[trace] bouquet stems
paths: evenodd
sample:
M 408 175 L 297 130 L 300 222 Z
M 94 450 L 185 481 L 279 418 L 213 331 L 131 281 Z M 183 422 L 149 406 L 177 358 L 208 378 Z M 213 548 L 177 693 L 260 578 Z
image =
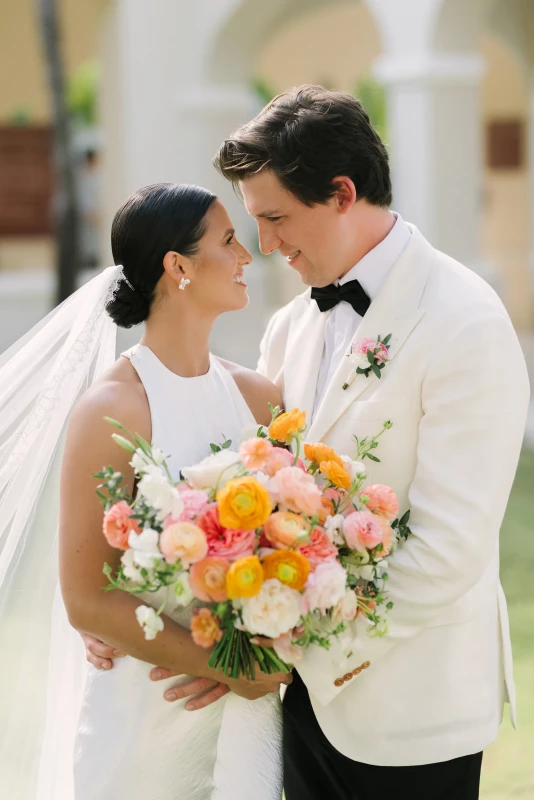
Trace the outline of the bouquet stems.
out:
M 291 672 L 291 666 L 279 658 L 272 648 L 267 648 L 252 644 L 250 640 L 252 635 L 232 625 L 225 629 L 222 638 L 211 655 L 208 664 L 211 668 L 218 669 L 226 676 L 235 679 L 244 676 L 253 680 L 255 676 L 255 665 L 259 666 L 260 670 L 268 675 L 277 672 Z

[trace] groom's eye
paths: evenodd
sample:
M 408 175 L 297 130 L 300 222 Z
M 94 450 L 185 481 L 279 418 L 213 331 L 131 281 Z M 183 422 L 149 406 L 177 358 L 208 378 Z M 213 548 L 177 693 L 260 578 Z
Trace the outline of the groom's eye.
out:
M 279 216 L 277 217 L 267 217 L 268 221 L 272 222 L 276 222 L 280 220 L 282 218 Z

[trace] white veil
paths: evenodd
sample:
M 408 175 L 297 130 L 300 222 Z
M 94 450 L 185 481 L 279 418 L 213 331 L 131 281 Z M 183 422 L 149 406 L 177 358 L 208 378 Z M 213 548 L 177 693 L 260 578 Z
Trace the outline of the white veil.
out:
M 68 624 L 58 588 L 57 533 L 59 502 L 59 474 L 65 428 L 72 409 L 81 395 L 115 361 L 116 327 L 104 310 L 123 276 L 122 267 L 110 267 L 89 281 L 0 357 L 0 797 L 27 800 L 72 800 L 72 746 L 81 697 L 85 667 L 80 638 Z

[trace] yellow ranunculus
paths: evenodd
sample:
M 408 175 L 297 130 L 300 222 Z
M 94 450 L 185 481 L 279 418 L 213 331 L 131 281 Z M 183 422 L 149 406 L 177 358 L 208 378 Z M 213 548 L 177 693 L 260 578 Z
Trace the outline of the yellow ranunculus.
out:
M 298 552 L 285 549 L 287 550 L 279 550 L 266 556 L 263 560 L 264 575 L 266 580 L 273 578 L 277 579 L 282 583 L 300 592 L 304 587 L 310 571 L 311 565 L 307 558 Z
M 269 428 L 269 435 L 271 439 L 281 442 L 289 442 L 293 436 L 303 429 L 306 424 L 306 412 L 302 412 L 296 408 L 288 412 L 283 413 L 274 419 Z
M 260 560 L 256 555 L 242 557 L 232 563 L 226 575 L 226 586 L 229 599 L 246 598 L 252 597 L 258 594 L 264 581 L 264 572 Z
M 216 498 L 218 505 L 220 523 L 226 528 L 252 530 L 262 526 L 268 518 L 272 510 L 272 505 L 268 491 L 255 477 L 246 476 L 240 478 L 236 478 L 228 482 L 226 486 L 217 493 Z
M 334 461 L 341 467 L 343 467 L 343 462 L 340 456 L 333 449 L 322 443 L 306 443 L 304 446 L 304 453 L 306 458 L 311 462 L 319 464 L 326 461 Z
M 339 466 L 336 462 L 331 460 L 332 461 L 324 461 L 320 463 L 320 470 L 331 483 L 339 488 L 346 489 L 350 487 L 352 482 L 349 474 L 343 467 Z

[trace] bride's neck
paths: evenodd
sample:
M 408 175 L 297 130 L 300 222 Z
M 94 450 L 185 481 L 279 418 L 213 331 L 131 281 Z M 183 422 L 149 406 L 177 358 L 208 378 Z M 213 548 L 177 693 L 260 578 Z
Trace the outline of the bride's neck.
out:
M 178 311 L 174 308 L 162 306 L 155 309 L 146 324 L 145 332 L 140 343 L 147 346 L 169 370 L 183 377 L 195 377 L 205 374 L 209 369 L 209 339 L 215 318 L 199 315 L 197 310 L 185 307 Z

